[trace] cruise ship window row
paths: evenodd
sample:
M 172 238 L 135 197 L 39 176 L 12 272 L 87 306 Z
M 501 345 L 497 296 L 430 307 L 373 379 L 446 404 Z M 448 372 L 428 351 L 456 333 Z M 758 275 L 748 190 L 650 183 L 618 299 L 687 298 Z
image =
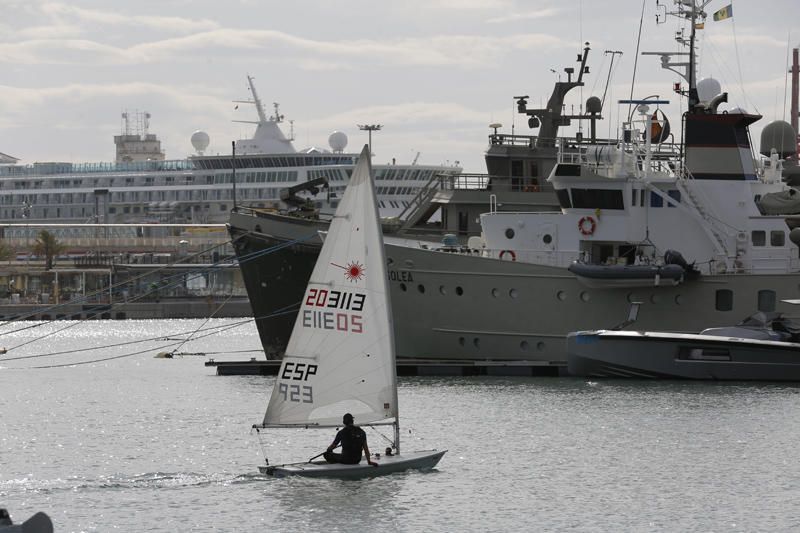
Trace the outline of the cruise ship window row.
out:
M 195 176 L 191 175 L 181 176 L 139 176 L 120 178 L 94 178 L 89 180 L 60 178 L 30 181 L 28 180 L 0 181 L 0 188 L 11 188 L 15 190 L 36 189 L 64 189 L 84 187 L 111 187 L 124 185 L 129 187 L 146 186 L 171 186 L 190 185 L 195 183 Z M 294 182 L 298 181 L 298 171 L 264 171 L 262 172 L 238 172 L 236 177 L 238 183 L 271 183 Z M 200 175 L 198 179 L 203 181 L 207 184 L 230 184 L 233 180 L 233 172 Z M 339 179 L 344 180 L 339 175 Z
M 208 189 L 153 191 L 109 191 L 105 199 L 110 203 L 166 201 L 193 201 L 211 199 L 232 199 L 233 190 L 227 189 Z M 92 193 L 42 193 L 44 194 L 18 196 L 10 195 L 0 195 L 0 205 L 15 206 L 22 204 L 29 204 L 33 206 L 45 205 L 88 204 L 94 205 L 96 196 Z M 245 188 L 237 189 L 237 197 L 257 199 L 261 198 L 270 199 L 278 198 L 278 188 Z
M 146 171 L 150 172 L 165 171 L 191 171 L 197 168 L 196 164 L 192 161 L 182 160 L 164 160 L 160 161 L 146 161 L 111 163 L 35 163 L 31 165 L 22 165 L 0 166 L 0 177 L 17 177 L 51 175 L 76 174 L 107 173 L 114 172 L 139 172 Z
M 242 156 L 236 157 L 236 170 L 247 168 L 276 168 L 322 166 L 335 165 L 354 165 L 353 156 L 342 156 L 326 154 L 322 156 L 280 156 L 248 157 Z M 194 159 L 196 168 L 206 170 L 229 170 L 233 168 L 233 161 L 231 157 L 223 156 L 210 158 Z
M 407 201 L 386 201 L 379 201 L 380 208 L 385 208 L 390 207 L 395 208 L 408 207 L 411 203 Z
M 85 187 L 109 187 L 120 186 L 135 187 L 161 185 L 170 186 L 191 185 L 195 181 L 193 175 L 175 176 L 137 176 L 121 178 L 101 177 L 102 178 L 80 179 L 58 178 L 29 181 L 30 180 L 0 180 L 0 189 L 26 190 L 33 189 L 71 189 Z
M 415 189 L 411 187 L 378 187 L 376 190 L 377 194 L 382 195 L 408 195 L 414 193 Z

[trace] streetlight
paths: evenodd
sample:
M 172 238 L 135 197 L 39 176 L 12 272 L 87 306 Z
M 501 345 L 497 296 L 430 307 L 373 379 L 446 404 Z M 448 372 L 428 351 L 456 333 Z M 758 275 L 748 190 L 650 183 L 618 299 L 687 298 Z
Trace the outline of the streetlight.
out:
M 379 131 L 382 129 L 382 125 L 378 124 L 370 124 L 366 125 L 358 124 L 358 128 L 363 131 L 368 131 L 369 139 L 369 146 L 370 154 L 372 154 L 371 141 L 373 131 Z

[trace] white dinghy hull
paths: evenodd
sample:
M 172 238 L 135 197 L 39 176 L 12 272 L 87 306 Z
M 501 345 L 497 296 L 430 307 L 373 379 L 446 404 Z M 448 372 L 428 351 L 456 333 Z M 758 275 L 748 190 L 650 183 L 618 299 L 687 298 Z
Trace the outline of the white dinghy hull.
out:
M 324 478 L 335 478 L 356 479 L 380 476 L 410 470 L 428 470 L 434 468 L 447 450 L 429 450 L 425 451 L 419 451 L 390 456 L 383 456 L 373 459 L 379 466 L 371 466 L 364 461 L 358 464 L 347 464 L 329 463 L 321 461 L 258 467 L 261 473 L 278 478 L 293 476 Z

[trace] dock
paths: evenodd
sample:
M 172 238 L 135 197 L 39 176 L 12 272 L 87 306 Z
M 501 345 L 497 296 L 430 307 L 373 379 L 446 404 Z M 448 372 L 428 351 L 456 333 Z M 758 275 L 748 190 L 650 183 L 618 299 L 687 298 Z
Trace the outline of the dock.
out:
M 536 377 L 556 377 L 566 375 L 566 362 L 526 361 L 518 361 L 512 360 L 502 361 L 443 360 L 431 359 L 399 359 L 397 363 L 397 376 L 513 376 Z M 271 360 L 251 358 L 250 360 L 232 361 L 217 361 L 210 359 L 204 363 L 206 367 L 215 367 L 217 375 L 277 375 L 281 365 L 281 360 Z

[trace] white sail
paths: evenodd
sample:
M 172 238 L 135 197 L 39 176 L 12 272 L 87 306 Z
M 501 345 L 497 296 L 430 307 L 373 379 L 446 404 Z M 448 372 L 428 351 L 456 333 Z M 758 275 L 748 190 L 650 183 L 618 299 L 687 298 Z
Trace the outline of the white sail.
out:
M 333 426 L 341 424 L 342 414 L 351 413 L 358 424 L 395 420 L 397 416 L 395 355 L 385 256 L 371 168 L 369 149 L 365 146 L 334 217 L 309 282 L 263 422 L 263 426 Z

